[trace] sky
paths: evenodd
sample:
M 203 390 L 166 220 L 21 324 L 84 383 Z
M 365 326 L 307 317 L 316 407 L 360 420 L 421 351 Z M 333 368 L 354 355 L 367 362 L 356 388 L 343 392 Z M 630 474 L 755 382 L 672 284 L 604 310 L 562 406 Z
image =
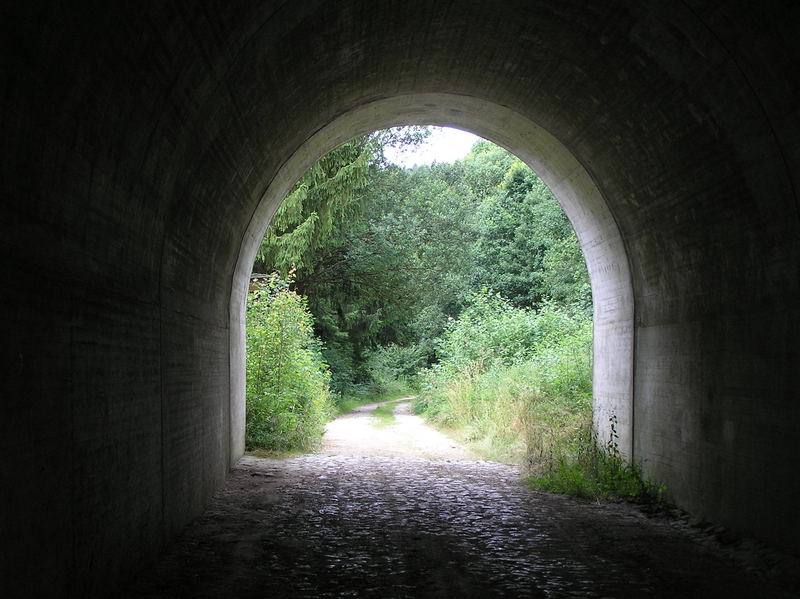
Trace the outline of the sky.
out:
M 432 133 L 425 143 L 412 152 L 399 153 L 393 148 L 386 148 L 386 154 L 391 162 L 409 168 L 416 165 L 429 164 L 433 162 L 452 162 L 466 156 L 473 144 L 481 138 L 471 133 L 452 128 L 440 127 L 431 127 Z

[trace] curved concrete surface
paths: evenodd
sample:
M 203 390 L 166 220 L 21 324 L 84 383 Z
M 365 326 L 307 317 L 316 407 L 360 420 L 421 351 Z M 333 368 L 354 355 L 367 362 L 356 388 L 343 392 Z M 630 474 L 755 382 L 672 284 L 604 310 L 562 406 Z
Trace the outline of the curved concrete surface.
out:
M 314 158 L 350 136 L 388 124 L 427 122 L 463 127 L 507 146 L 533 166 L 552 186 L 580 235 L 595 290 L 595 417 L 599 427 L 616 415 L 623 448 L 680 505 L 699 515 L 799 553 L 795 433 L 800 422 L 796 377 L 800 357 L 800 208 L 798 202 L 800 143 L 798 9 L 778 2 L 684 2 L 512 0 L 503 3 L 366 0 L 239 3 L 208 1 L 85 10 L 54 3 L 2 8 L 0 232 L 2 364 L 0 586 L 6 596 L 101 596 L 152 557 L 172 534 L 198 513 L 241 453 L 241 285 L 255 242 L 281 194 Z

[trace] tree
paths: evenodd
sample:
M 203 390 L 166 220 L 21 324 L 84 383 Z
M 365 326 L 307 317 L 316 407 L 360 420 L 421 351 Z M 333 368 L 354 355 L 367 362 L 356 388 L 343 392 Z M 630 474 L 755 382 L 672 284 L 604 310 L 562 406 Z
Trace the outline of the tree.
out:
M 477 285 L 484 286 L 498 292 L 517 306 L 538 307 L 551 300 L 586 310 L 592 304 L 588 275 L 578 243 L 571 225 L 549 189 L 537 175 L 517 158 L 508 169 L 501 185 L 480 205 L 481 233 L 477 245 Z
M 367 184 L 367 174 L 372 156 L 372 149 L 367 137 L 361 137 L 341 145 L 324 156 L 307 171 L 282 202 L 275 214 L 257 254 L 256 267 L 264 270 L 273 269 L 285 275 L 292 268 L 303 270 L 312 269 L 320 251 L 330 244 L 341 220 L 354 217 L 360 209 L 358 192 Z
M 301 178 L 283 200 L 276 212 L 257 253 L 255 268 L 262 270 L 274 269 L 285 276 L 293 268 L 300 278 L 307 271 L 312 271 L 323 249 L 339 241 L 344 224 L 358 216 L 366 198 L 363 193 L 372 174 L 378 169 L 386 166 L 384 147 L 420 144 L 429 133 L 427 127 L 399 127 L 380 131 L 356 138 L 337 147 L 320 158 Z
M 515 306 L 536 308 L 549 301 L 584 306 L 590 301 L 588 279 L 571 226 L 547 187 L 529 168 L 504 149 L 485 141 L 476 143 L 466 158 L 451 164 L 435 164 L 406 170 L 386 162 L 382 149 L 390 144 L 417 144 L 426 131 L 401 128 L 352 140 L 325 156 L 304 175 L 281 206 L 264 241 L 257 267 L 286 273 L 296 265 L 295 291 L 307 297 L 315 331 L 324 344 L 323 357 L 331 365 L 333 387 L 339 390 L 374 379 L 376 371 L 409 373 L 403 359 L 422 364 L 435 362 L 437 339 L 445 332 L 449 319 L 457 318 L 477 291 L 486 288 L 503 295 Z

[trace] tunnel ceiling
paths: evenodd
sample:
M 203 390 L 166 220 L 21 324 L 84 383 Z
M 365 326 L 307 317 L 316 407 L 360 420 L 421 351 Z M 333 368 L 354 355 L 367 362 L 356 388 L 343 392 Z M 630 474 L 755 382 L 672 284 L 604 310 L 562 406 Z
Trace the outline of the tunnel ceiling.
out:
M 69 206 L 40 216 L 57 227 L 73 213 L 100 212 L 111 196 L 123 196 L 130 215 L 114 210 L 107 223 L 140 221 L 131 233 L 148 232 L 124 245 L 142 253 L 128 274 L 137 285 L 148 285 L 160 244 L 165 243 L 161 276 L 193 291 L 179 300 L 196 310 L 227 295 L 226 287 L 192 288 L 192 273 L 207 268 L 207 261 L 172 255 L 197 239 L 225 239 L 238 234 L 275 170 L 308 137 L 343 112 L 377 99 L 418 92 L 444 92 L 472 96 L 512 109 L 549 131 L 572 151 L 601 187 L 632 251 L 636 287 L 644 297 L 685 284 L 681 250 L 690 245 L 704 259 L 726 258 L 728 247 L 713 238 L 723 210 L 744 186 L 750 193 L 739 208 L 750 213 L 744 224 L 763 223 L 781 241 L 797 223 L 797 204 L 785 206 L 793 197 L 791 171 L 762 158 L 781 153 L 788 160 L 797 127 L 788 127 L 785 98 L 759 97 L 757 86 L 773 69 L 736 45 L 736 32 L 729 32 L 731 51 L 711 25 L 730 22 L 732 9 L 677 6 L 663 9 L 616 2 L 588 8 L 558 3 L 347 3 L 312 2 L 299 6 L 270 2 L 252 6 L 208 4 L 201 11 L 187 5 L 127 14 L 117 8 L 82 14 L 57 10 L 34 16 L 41 38 L 14 39 L 15 55 L 29 54 L 11 78 L 15 107 L 35 116 L 34 135 L 16 136 L 12 122 L 5 138 L 16 150 L 7 154 L 29 164 L 67 165 L 88 180 L 86 189 L 70 191 Z M 65 174 L 52 167 L 35 189 L 11 195 L 24 205 Z M 236 246 L 214 248 L 212 267 L 231 271 Z M 770 29 L 761 33 L 765 44 L 778 24 L 769 13 L 750 12 L 747 18 Z M 700 281 L 691 281 L 699 296 L 691 301 L 696 310 L 717 310 L 716 299 L 708 306 Z M 80 252 L 92 241 L 64 225 L 66 239 Z M 690 226 L 658 227 L 677 213 L 692 215 Z M 642 317 L 658 319 L 670 306 L 647 306 Z M 693 238 L 698 218 L 705 222 L 701 240 Z M 128 176 L 137 180 L 136 190 L 123 187 Z M 638 256 L 659 255 L 651 264 Z

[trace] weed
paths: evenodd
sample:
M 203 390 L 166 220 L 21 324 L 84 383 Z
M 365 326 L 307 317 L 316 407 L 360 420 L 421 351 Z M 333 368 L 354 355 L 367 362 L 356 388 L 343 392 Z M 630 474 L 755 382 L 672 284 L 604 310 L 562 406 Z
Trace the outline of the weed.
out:
M 576 439 L 575 451 L 567 455 L 561 455 L 551 461 L 539 464 L 538 469 L 532 468 L 528 480 L 532 488 L 590 499 L 623 500 L 654 506 L 663 506 L 665 486 L 658 486 L 644 476 L 639 466 L 626 462 L 619 452 L 617 441 L 616 416 L 611 416 L 611 431 L 609 439 L 605 444 L 599 442 L 590 423 L 584 425 Z

